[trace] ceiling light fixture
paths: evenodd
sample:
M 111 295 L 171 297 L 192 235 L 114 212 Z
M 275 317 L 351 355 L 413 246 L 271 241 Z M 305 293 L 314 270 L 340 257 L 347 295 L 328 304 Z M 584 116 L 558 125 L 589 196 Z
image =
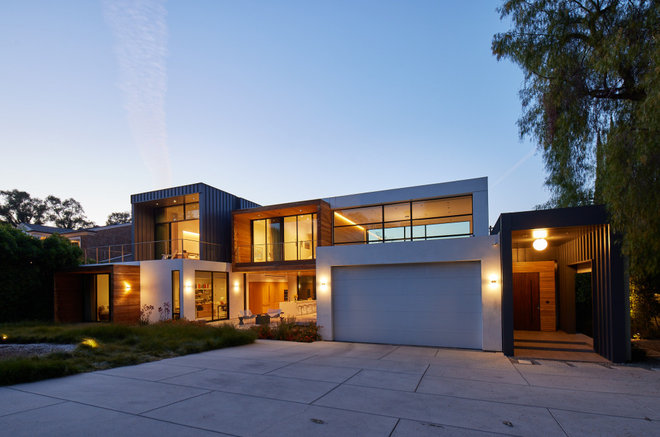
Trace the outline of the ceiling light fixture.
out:
M 538 251 L 542 251 L 546 249 L 548 245 L 548 244 L 547 240 L 543 238 L 538 238 L 540 239 L 536 239 L 533 243 L 533 248 Z

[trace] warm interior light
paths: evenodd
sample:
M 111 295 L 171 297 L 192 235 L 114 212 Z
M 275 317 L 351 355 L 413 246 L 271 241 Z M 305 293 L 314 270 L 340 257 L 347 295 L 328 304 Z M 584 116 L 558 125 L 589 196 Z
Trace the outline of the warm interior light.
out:
M 541 251 L 546 249 L 548 245 L 548 241 L 542 238 L 539 238 L 533 242 L 533 248 L 538 251 Z
M 382 240 L 381 236 L 375 234 L 369 230 L 366 230 L 363 226 L 359 225 L 353 221 L 339 213 L 335 211 L 334 214 L 346 222 L 352 225 L 357 227 L 359 229 L 367 232 L 378 239 Z
M 188 240 L 199 241 L 199 233 L 183 230 L 182 232 L 184 235 L 184 240 Z
M 534 239 L 543 239 L 547 238 L 548 234 L 547 230 L 541 229 L 536 229 L 538 230 L 533 230 L 533 232 L 532 234 Z

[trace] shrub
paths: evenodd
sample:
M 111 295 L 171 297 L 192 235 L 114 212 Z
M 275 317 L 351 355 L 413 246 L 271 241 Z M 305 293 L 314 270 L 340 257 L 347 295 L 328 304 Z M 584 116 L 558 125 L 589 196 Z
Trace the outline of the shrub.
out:
M 9 225 L 0 223 L 0 303 L 0 322 L 18 321 L 27 319 L 52 320 L 53 316 L 53 276 L 55 271 L 77 266 L 82 258 L 82 252 L 79 247 L 72 245 L 69 240 L 58 235 L 53 235 L 43 240 L 32 237 Z
M 271 327 L 268 325 L 261 325 L 250 328 L 257 333 L 258 338 L 263 339 L 270 339 L 301 342 L 311 342 L 321 340 L 319 332 L 319 327 L 313 322 L 298 323 L 294 319 L 282 320 L 278 325 Z

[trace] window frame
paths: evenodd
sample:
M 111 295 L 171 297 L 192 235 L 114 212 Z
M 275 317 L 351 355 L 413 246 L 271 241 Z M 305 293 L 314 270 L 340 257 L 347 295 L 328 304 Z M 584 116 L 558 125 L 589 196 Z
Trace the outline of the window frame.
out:
M 474 219 L 473 194 L 461 195 L 421 199 L 413 199 L 406 201 L 400 201 L 369 205 L 362 205 L 353 207 L 337 209 L 333 210 L 332 219 L 332 245 L 370 244 L 409 241 L 418 241 L 455 238 L 470 237 L 474 235 Z M 469 214 L 456 214 L 419 218 L 413 218 L 413 204 L 417 202 L 424 202 L 429 201 L 459 199 L 469 197 L 471 206 Z M 469 233 L 438 235 L 428 236 L 426 227 L 437 223 L 415 224 L 415 222 L 426 222 L 431 220 L 444 219 L 450 219 L 456 217 L 469 217 L 469 220 L 451 221 L 446 223 L 458 223 L 469 222 Z M 381 206 L 381 222 L 363 222 L 358 223 L 342 215 L 346 220 L 350 220 L 353 224 L 336 225 L 335 220 L 335 214 L 356 209 L 377 207 Z M 381 233 L 381 238 L 374 240 L 367 239 L 337 242 L 335 238 L 335 230 L 359 227 L 369 227 L 380 224 L 380 228 L 374 228 L 364 229 L 365 235 L 370 234 L 372 230 L 377 230 Z M 409 219 L 401 220 L 385 220 L 385 210 L 387 206 L 407 204 L 409 205 Z M 386 233 L 387 229 L 400 228 L 404 229 L 404 238 L 386 238 Z M 414 226 L 424 226 L 424 237 L 415 237 Z M 386 224 L 402 223 L 409 222 L 403 226 L 393 226 L 388 228 Z

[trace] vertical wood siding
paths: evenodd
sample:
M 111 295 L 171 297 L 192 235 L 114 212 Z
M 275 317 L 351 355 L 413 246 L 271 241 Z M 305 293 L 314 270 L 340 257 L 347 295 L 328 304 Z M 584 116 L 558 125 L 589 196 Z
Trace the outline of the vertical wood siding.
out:
M 555 274 L 555 261 L 538 261 L 536 262 L 513 262 L 513 273 L 522 273 L 539 272 L 540 318 L 540 331 L 556 331 L 556 297 Z

